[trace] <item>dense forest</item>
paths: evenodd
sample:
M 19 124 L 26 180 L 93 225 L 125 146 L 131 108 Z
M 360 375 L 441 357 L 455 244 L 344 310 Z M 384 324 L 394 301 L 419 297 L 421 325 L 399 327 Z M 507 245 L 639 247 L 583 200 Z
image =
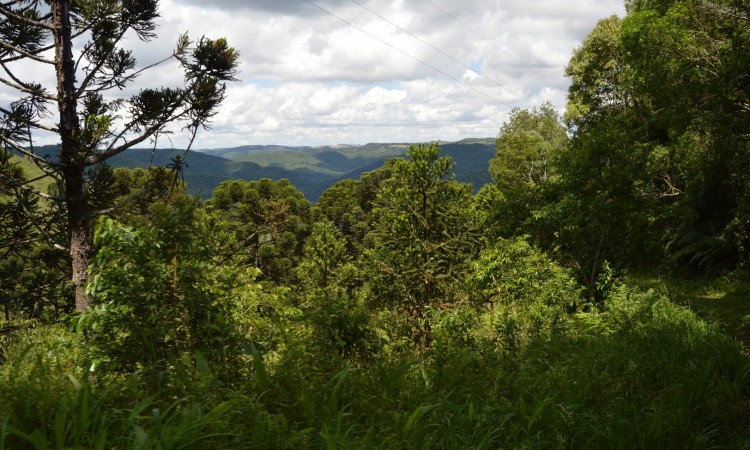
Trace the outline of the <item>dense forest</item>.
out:
M 19 80 L 10 81 L 28 96 L 0 112 L 0 300 L 0 449 L 367 448 L 750 448 L 750 361 L 747 350 L 750 328 L 750 50 L 750 4 L 744 0 L 629 0 L 626 17 L 603 18 L 573 53 L 565 73 L 572 82 L 562 116 L 549 104 L 513 111 L 498 133 L 488 170 L 492 181 L 479 189 L 455 179 L 456 163 L 435 144 L 412 145 L 401 155 L 354 179 L 342 179 L 324 191 L 313 205 L 288 179 L 226 180 L 204 199 L 188 194 L 180 155 L 163 167 L 111 169 L 106 160 L 142 141 L 134 139 L 116 148 L 109 119 L 126 101 L 109 104 L 97 93 L 82 97 L 77 132 L 62 136 L 59 158 L 38 156 L 29 137 L 47 94 Z M 127 101 L 133 118 L 127 129 L 151 136 L 167 123 L 181 119 L 193 137 L 212 115 L 232 77 L 236 56 L 226 42 L 200 39 L 190 55 L 187 44 L 175 55 L 186 70 L 185 88 L 144 91 Z M 118 22 L 148 37 L 157 2 L 121 2 L 124 8 L 102 11 L 92 2 L 78 2 L 73 24 L 98 23 L 87 59 L 92 75 L 85 81 L 104 90 L 126 80 L 130 57 L 116 52 Z M 33 2 L 0 5 L 0 63 L 41 53 L 45 34 L 33 30 L 45 20 Z M 65 17 L 54 6 L 50 24 Z

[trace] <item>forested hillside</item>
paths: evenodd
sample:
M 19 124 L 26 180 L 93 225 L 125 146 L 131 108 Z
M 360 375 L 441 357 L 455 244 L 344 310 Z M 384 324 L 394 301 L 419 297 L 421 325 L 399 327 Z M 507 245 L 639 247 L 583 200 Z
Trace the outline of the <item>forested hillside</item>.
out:
M 632 1 L 627 1 L 627 16 L 603 18 L 574 52 L 565 71 L 571 82 L 564 115 L 549 103 L 512 111 L 493 142 L 488 162 L 485 141 L 348 148 L 240 148 L 188 153 L 188 160 L 162 151 L 147 168 L 112 167 L 102 161 L 87 168 L 84 199 L 66 197 L 65 159 L 36 158 L 32 147 L 4 144 L 0 157 L 0 300 L 5 317 L 0 329 L 0 449 L 95 448 L 487 448 L 747 448 L 750 444 L 750 324 L 748 254 L 750 243 L 750 3 L 725 0 Z M 83 293 L 89 305 L 77 304 L 68 204 L 84 200 L 94 239 Z M 90 162 L 106 142 L 107 110 L 89 98 L 84 119 Z M 140 128 L 154 126 L 179 94 L 166 92 L 138 96 Z M 118 155 L 120 166 L 140 166 L 152 152 L 131 149 Z M 6 129 L 23 119 L 2 111 Z M 227 55 L 226 42 L 211 41 L 208 47 Z M 203 198 L 189 194 L 193 182 Z
M 272 146 L 246 146 L 234 148 L 193 151 L 185 155 L 185 163 L 182 173 L 189 193 L 208 199 L 220 182 L 234 179 L 255 180 L 262 178 L 287 179 L 312 202 L 316 202 L 322 193 L 336 182 L 345 179 L 357 179 L 362 173 L 374 170 L 382 166 L 388 158 L 403 157 L 410 144 L 369 144 L 362 146 L 294 147 Z M 441 145 L 442 153 L 452 157 L 456 163 L 455 172 L 456 180 L 473 184 L 475 191 L 491 181 L 487 168 L 489 160 L 494 156 L 494 139 L 473 139 Z M 111 159 L 111 167 L 147 168 L 151 165 L 166 166 L 173 164 L 172 159 L 183 154 L 182 150 L 162 150 L 135 149 Z

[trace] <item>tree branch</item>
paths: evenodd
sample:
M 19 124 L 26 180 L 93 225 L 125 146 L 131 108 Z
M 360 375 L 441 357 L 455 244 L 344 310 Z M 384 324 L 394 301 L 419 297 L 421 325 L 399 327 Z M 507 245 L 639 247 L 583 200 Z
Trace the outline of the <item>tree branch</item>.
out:
M 0 40 L 0 47 L 4 48 L 26 58 L 28 58 L 38 62 L 47 64 L 54 65 L 54 61 L 42 58 L 35 55 L 17 47 L 9 44 L 2 40 Z
M 47 241 L 47 243 L 57 250 L 61 250 L 68 251 L 69 249 L 54 241 L 45 228 L 40 226 L 34 216 L 22 202 L 20 205 L 24 212 L 24 213 L 29 219 L 37 230 L 44 236 Z
M 78 89 L 74 94 L 74 96 L 76 99 L 80 98 L 81 94 L 86 91 L 87 87 L 96 76 L 97 73 L 101 70 L 102 66 L 106 63 L 107 58 L 106 56 L 99 59 L 94 66 L 94 68 L 89 70 L 89 72 L 85 78 L 81 83 Z M 114 41 L 115 42 L 120 42 L 125 33 L 129 28 L 125 27 L 120 33 Z M 114 49 L 108 52 L 108 56 L 114 53 Z M 81 55 L 83 58 L 86 54 L 85 50 Z M 92 47 L 88 45 L 86 50 Z M 76 62 L 76 69 L 78 65 Z M 112 80 L 108 81 L 112 83 Z
M 52 166 L 58 166 L 59 164 L 51 162 L 21 147 L 14 142 L 0 135 L 0 139 L 5 145 L 10 146 L 13 150 L 18 152 L 35 160 L 36 161 L 40 161 Z
M 7 174 L 0 173 L 0 178 L 3 178 L 7 184 L 11 187 L 15 188 L 19 188 L 31 193 L 39 197 L 54 201 L 63 201 L 64 199 L 59 197 L 55 197 L 41 192 L 25 184 L 34 181 L 40 179 L 45 177 L 43 176 L 38 178 L 38 179 L 20 182 L 20 183 L 13 180 L 13 178 L 6 175 Z
M 39 95 L 39 92 L 28 88 L 21 84 L 17 84 L 1 77 L 0 78 L 0 83 L 4 84 L 20 91 L 31 95 L 35 95 L 39 97 L 49 101 L 55 102 L 58 100 L 52 96 L 47 94 Z M 13 75 L 9 73 L 14 79 L 16 78 Z
M 54 43 L 46 46 L 38 48 L 32 52 L 26 52 L 31 55 L 36 55 L 41 54 L 50 50 L 54 49 Z M 18 55 L 4 59 L 0 59 L 0 62 L 7 63 L 17 61 L 29 57 L 24 55 Z M 71 36 L 71 40 L 79 37 L 90 30 L 90 27 L 86 27 Z
M 112 143 L 108 149 L 103 152 L 92 155 L 86 158 L 86 165 L 93 165 L 98 164 L 116 155 L 125 151 L 146 140 L 158 132 L 161 128 L 170 123 L 178 120 L 182 117 L 188 114 L 189 110 L 187 109 L 178 114 L 174 114 L 155 124 L 146 129 L 141 135 L 116 147 L 113 146 L 116 141 L 122 139 L 127 130 L 132 129 L 132 123 L 125 127 L 125 128 Z
M 17 21 L 21 22 L 27 25 L 53 31 L 54 29 L 53 25 L 46 23 L 30 19 L 17 14 L 4 5 L 0 5 L 0 14 Z
M 67 274 L 58 278 L 47 284 L 40 286 L 36 287 L 25 292 L 8 297 L 0 299 L 0 304 L 6 304 L 17 298 L 24 296 L 43 290 L 52 286 L 57 285 L 68 277 Z

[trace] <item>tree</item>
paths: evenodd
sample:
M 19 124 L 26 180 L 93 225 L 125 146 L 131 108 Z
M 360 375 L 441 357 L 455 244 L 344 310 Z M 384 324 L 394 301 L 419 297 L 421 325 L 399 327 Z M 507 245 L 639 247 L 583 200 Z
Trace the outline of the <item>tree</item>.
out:
M 225 81 L 233 80 L 239 54 L 222 39 L 200 39 L 193 44 L 186 35 L 180 36 L 175 50 L 160 63 L 176 60 L 184 71 L 184 86 L 177 88 L 144 89 L 129 98 L 119 97 L 115 94 L 152 66 L 138 68 L 131 51 L 119 46 L 126 34 L 133 33 L 144 42 L 153 38 L 158 16 L 158 0 L 49 0 L 8 1 L 0 5 L 0 66 L 5 74 L 0 83 L 17 92 L 20 98 L 7 106 L 0 106 L 0 143 L 4 149 L 28 156 L 59 185 L 59 195 L 45 196 L 64 213 L 66 230 L 64 241 L 56 243 L 67 248 L 70 254 L 76 310 L 82 311 L 91 303 L 84 291 L 89 261 L 94 252 L 91 240 L 91 218 L 97 214 L 91 204 L 91 186 L 96 169 L 113 156 L 144 142 L 156 143 L 169 124 L 182 124 L 189 135 L 189 149 L 199 129 L 206 127 L 225 94 Z M 57 158 L 47 158 L 35 152 L 34 135 L 45 132 L 57 134 L 61 138 Z M 31 66 L 37 71 L 54 70 L 56 85 L 52 87 L 20 77 L 18 72 Z M 9 180 L 7 166 L 0 167 L 0 176 Z M 15 189 L 34 191 L 28 184 L 16 184 Z M 74 44 L 79 51 L 78 59 L 74 58 Z M 56 114 L 49 112 L 52 105 L 56 107 Z
M 233 180 L 221 183 L 214 191 L 213 198 L 206 202 L 208 207 L 223 212 L 236 235 L 236 242 L 227 258 L 236 257 L 242 259 L 244 263 L 253 265 L 261 270 L 266 278 L 278 281 L 288 276 L 290 271 L 302 253 L 302 248 L 309 229 L 310 204 L 298 190 L 286 179 L 274 180 L 266 178 L 256 181 Z
M 298 270 L 301 279 L 305 281 L 305 291 L 320 291 L 327 300 L 330 292 L 339 290 L 339 281 L 346 287 L 346 280 L 339 280 L 340 271 L 341 267 L 348 264 L 352 256 L 348 253 L 346 241 L 331 221 L 324 219 L 313 225 L 311 233 L 304 246 L 304 261 L 299 265 Z
M 675 222 L 668 247 L 677 266 L 695 274 L 714 273 L 749 255 L 750 229 L 747 224 L 747 213 L 750 202 L 750 169 L 747 154 L 750 131 L 750 92 L 748 80 L 750 69 L 750 8 L 746 1 L 716 0 L 695 1 L 678 0 L 674 1 L 633 1 L 623 22 L 620 41 L 632 72 L 633 88 L 640 96 L 649 99 L 649 139 L 661 146 L 662 157 L 669 165 L 661 174 L 662 184 L 674 186 Z
M 511 113 L 509 120 L 502 126 L 495 145 L 496 153 L 495 157 L 490 163 L 490 172 L 495 183 L 504 191 L 512 191 L 521 186 L 533 186 L 547 181 L 552 175 L 552 159 L 564 149 L 568 141 L 566 131 L 551 103 L 544 103 L 540 107 L 529 110 L 514 109 Z
M 556 201 L 534 214 L 550 229 L 556 230 L 554 245 L 567 265 L 573 267 L 592 293 L 599 272 L 607 260 L 617 266 L 628 265 L 647 266 L 660 262 L 659 239 L 654 232 L 662 228 L 658 214 L 670 197 L 661 195 L 658 174 L 663 173 L 664 163 L 655 146 L 650 144 L 649 97 L 638 95 L 633 88 L 633 72 L 620 40 L 622 19 L 613 16 L 600 21 L 575 51 L 566 69 L 566 75 L 571 78 L 565 120 L 572 136 L 569 144 L 556 160 L 555 166 L 559 176 Z
M 574 52 L 565 70 L 565 75 L 572 80 L 568 92 L 568 100 L 565 117 L 569 127 L 575 130 L 613 111 L 620 110 L 630 104 L 632 97 L 625 86 L 623 75 L 625 69 L 624 58 L 619 38 L 621 19 L 615 15 L 600 21 Z
M 153 215 L 153 209 L 161 203 L 178 201 L 186 196 L 186 184 L 177 178 L 179 174 L 169 168 L 161 167 L 151 167 L 147 169 L 139 168 L 132 169 L 122 168 L 114 169 L 112 176 L 112 183 L 109 189 L 114 196 L 114 205 L 107 211 L 108 215 L 120 222 L 131 225 L 135 222 L 148 223 Z
M 392 168 L 397 160 L 394 158 L 386 160 L 384 167 L 362 174 L 359 180 L 342 180 L 329 187 L 320 197 L 317 203 L 312 210 L 313 219 L 316 223 L 322 218 L 326 218 L 331 221 L 347 240 L 347 248 L 355 261 L 361 255 L 366 236 L 371 230 L 371 211 L 375 206 L 375 202 L 384 182 L 392 176 Z
M 529 232 L 523 226 L 533 211 L 543 203 L 545 185 L 554 180 L 555 171 L 555 159 L 559 157 L 568 143 L 568 137 L 558 115 L 550 103 L 544 103 L 541 107 L 530 110 L 513 109 L 508 121 L 502 126 L 496 142 L 496 156 L 490 162 L 490 173 L 501 194 L 491 207 L 491 213 L 495 220 L 494 227 L 499 228 L 499 234 L 508 237 Z M 489 188 L 484 190 L 483 195 L 488 194 Z
M 653 264 L 667 256 L 678 269 L 697 275 L 715 273 L 750 255 L 750 230 L 747 219 L 750 204 L 747 149 L 750 132 L 750 93 L 747 80 L 750 63 L 747 49 L 750 44 L 750 11 L 746 3 L 727 0 L 635 0 L 627 3 L 628 15 L 622 20 L 614 16 L 600 22 L 575 52 L 565 72 L 571 79 L 566 118 L 573 139 L 561 165 L 566 204 L 559 204 L 557 217 L 590 217 L 586 225 L 591 231 L 586 238 L 560 240 L 572 249 L 591 247 L 583 260 L 597 264 L 604 257 L 627 263 Z M 588 278 L 593 281 L 595 266 Z
M 354 289 L 362 284 L 359 274 L 359 270 L 347 248 L 347 240 L 331 221 L 325 218 L 312 225 L 312 230 L 305 243 L 304 258 L 297 268 L 298 277 L 304 287 L 303 297 L 312 298 L 314 304 L 317 297 L 325 303 L 338 298 L 353 300 L 354 294 Z
M 69 277 L 64 251 L 44 245 L 45 238 L 40 229 L 51 235 L 57 234 L 55 221 L 43 202 L 31 192 L 18 190 L 13 187 L 32 178 L 21 167 L 28 164 L 21 158 L 0 152 L 0 163 L 6 164 L 12 179 L 0 178 L 0 303 L 3 307 L 6 321 L 17 318 L 19 313 L 38 318 L 56 318 L 64 308 L 61 299 L 65 297 L 62 293 L 68 293 L 70 286 L 63 282 Z M 41 179 L 36 184 L 44 184 L 45 180 Z M 47 306 L 52 306 L 51 312 Z
M 231 236 L 221 219 L 197 207 L 197 199 L 183 196 L 170 203 L 160 203 L 151 210 L 151 223 L 125 226 L 109 218 L 101 218 L 94 241 L 98 250 L 90 265 L 91 279 L 86 288 L 94 301 L 79 321 L 87 343 L 86 350 L 96 361 L 127 372 L 139 370 L 152 373 L 184 369 L 177 361 L 185 354 L 193 367 L 202 356 L 210 362 L 220 364 L 219 375 L 231 379 L 229 372 L 240 352 L 240 340 L 230 312 L 240 297 L 252 292 L 255 287 L 253 270 L 219 262 L 221 253 Z
M 406 160 L 395 160 L 392 179 L 386 181 L 375 202 L 373 240 L 366 254 L 371 266 L 370 283 L 375 303 L 389 305 L 405 312 L 416 322 L 422 325 L 416 336 L 424 345 L 428 345 L 430 325 L 425 316 L 428 309 L 435 306 L 442 299 L 451 283 L 459 278 L 462 266 L 472 252 L 474 239 L 471 214 L 471 186 L 454 181 L 451 173 L 453 163 L 450 157 L 439 158 L 440 147 L 435 143 L 428 145 L 410 146 Z

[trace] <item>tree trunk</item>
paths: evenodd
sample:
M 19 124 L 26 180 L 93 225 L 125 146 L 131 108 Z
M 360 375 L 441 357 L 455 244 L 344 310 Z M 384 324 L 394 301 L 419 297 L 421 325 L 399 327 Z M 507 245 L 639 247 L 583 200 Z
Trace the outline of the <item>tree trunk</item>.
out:
M 70 0 L 54 0 L 52 4 L 58 105 L 60 121 L 58 126 L 61 139 L 60 160 L 63 175 L 65 204 L 66 203 L 72 273 L 72 281 L 75 292 L 75 305 L 77 311 L 82 312 L 89 306 L 90 300 L 85 294 L 85 286 L 88 276 L 88 262 L 93 252 L 89 220 L 88 202 L 85 181 L 85 152 L 79 145 L 80 127 L 77 112 L 77 100 L 75 96 L 75 64 L 73 59 L 70 17 Z
M 70 229 L 70 251 L 72 270 L 72 282 L 74 287 L 76 311 L 83 312 L 91 303 L 91 298 L 85 294 L 85 285 L 88 279 L 88 262 L 92 255 L 93 251 L 89 227 L 88 212 L 86 206 L 85 196 L 83 202 L 79 201 L 72 201 L 69 195 L 70 190 L 66 188 L 66 197 L 68 197 L 68 221 Z

